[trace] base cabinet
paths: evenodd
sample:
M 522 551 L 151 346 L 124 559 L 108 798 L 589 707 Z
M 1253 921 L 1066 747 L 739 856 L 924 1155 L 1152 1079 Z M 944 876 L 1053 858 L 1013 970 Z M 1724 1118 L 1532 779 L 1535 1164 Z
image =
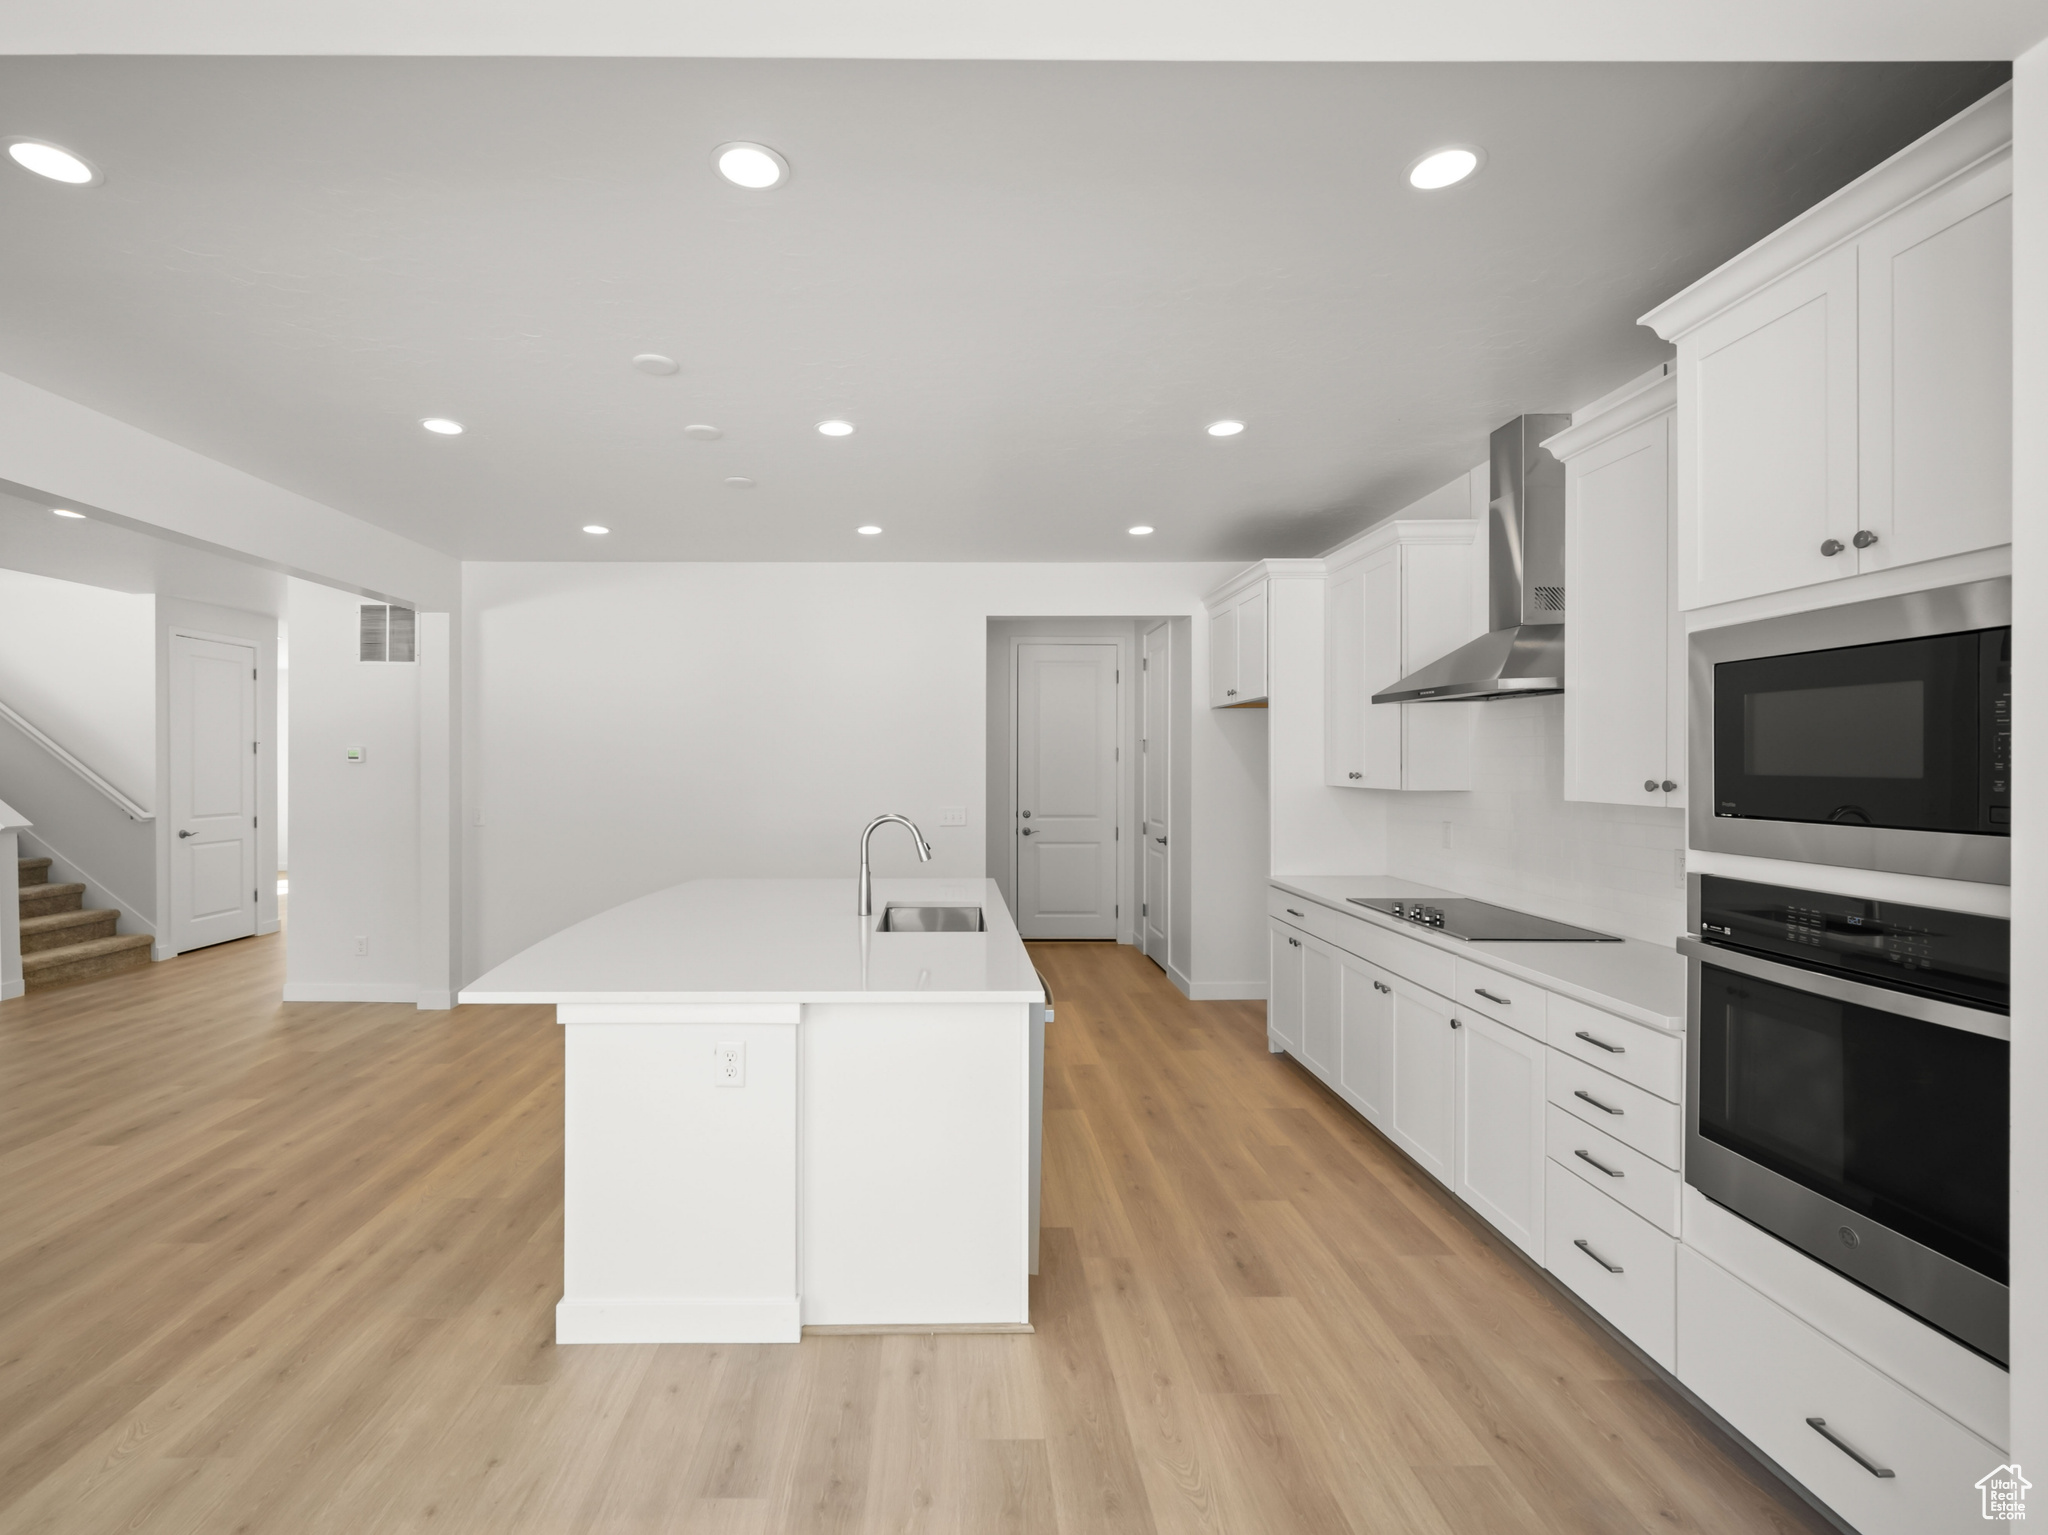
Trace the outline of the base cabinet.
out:
M 1390 1124 L 1392 1102 L 1394 993 L 1391 975 L 1364 961 L 1340 951 L 1339 1074 L 1335 1086 L 1342 1097 L 1375 1127 L 1385 1132 Z
M 1459 1014 L 1456 1061 L 1458 1146 L 1455 1192 L 1535 1261 L 1543 1262 L 1545 1135 L 1545 1044 L 1477 1014 Z
M 1445 1185 L 1454 1185 L 1457 1147 L 1457 1032 L 1450 1003 L 1397 977 L 1392 979 L 1392 1104 L 1388 1124 L 1382 1127 L 1393 1141 Z
M 1927 1535 L 1985 1527 L 1978 1481 L 2005 1463 L 2005 1454 L 1697 1252 L 1681 1246 L 1677 1254 L 1677 1374 L 1681 1382 L 1863 1535 Z
M 1554 1161 L 1546 1166 L 1545 1267 L 1666 1370 L 1675 1370 L 1674 1266 L 1676 1241 Z
M 1276 920 L 1269 923 L 1269 958 L 1270 980 L 1267 1010 L 1269 1049 L 1299 1053 L 1302 1042 L 1304 938 Z
M 1339 1075 L 1340 976 L 1339 951 L 1309 936 L 1301 941 L 1302 988 L 1302 1018 L 1299 1058 L 1325 1082 L 1334 1082 Z

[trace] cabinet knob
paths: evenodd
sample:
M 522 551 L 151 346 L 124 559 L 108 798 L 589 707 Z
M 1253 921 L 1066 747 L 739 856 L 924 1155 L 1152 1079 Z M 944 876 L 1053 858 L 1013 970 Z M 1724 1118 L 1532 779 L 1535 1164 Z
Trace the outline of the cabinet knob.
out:
M 1353 780 L 1357 780 L 1362 778 L 1362 773 L 1358 771 L 1349 771 L 1347 777 Z
M 1820 546 L 1820 553 L 1825 557 L 1832 557 L 1842 552 L 1846 546 L 1838 539 L 1828 538 Z
M 1858 530 L 1853 537 L 1852 541 L 1855 547 L 1859 549 L 1867 548 L 1879 542 L 1879 535 L 1871 530 Z
M 1644 783 L 1644 788 L 1646 792 L 1658 792 L 1658 781 L 1654 779 L 1646 779 Z
M 1226 690 L 1226 697 L 1233 697 L 1237 695 L 1238 690 L 1234 688 Z
M 1676 791 L 1679 786 L 1675 781 L 1667 779 L 1662 781 L 1660 786 L 1662 791 L 1668 793 Z
M 1454 1031 L 1462 1027 L 1461 1020 L 1454 1017 L 1449 1020 L 1450 1026 Z

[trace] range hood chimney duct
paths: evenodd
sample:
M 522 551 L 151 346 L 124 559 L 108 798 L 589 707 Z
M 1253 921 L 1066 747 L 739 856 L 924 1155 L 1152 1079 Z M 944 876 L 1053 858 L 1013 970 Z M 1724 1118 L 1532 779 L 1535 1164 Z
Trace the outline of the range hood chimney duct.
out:
M 1414 672 L 1372 698 L 1372 703 L 1475 701 L 1563 692 L 1565 596 L 1565 468 L 1542 444 L 1571 424 L 1569 414 L 1528 414 L 1502 425 L 1490 436 L 1489 565 L 1489 632 Z

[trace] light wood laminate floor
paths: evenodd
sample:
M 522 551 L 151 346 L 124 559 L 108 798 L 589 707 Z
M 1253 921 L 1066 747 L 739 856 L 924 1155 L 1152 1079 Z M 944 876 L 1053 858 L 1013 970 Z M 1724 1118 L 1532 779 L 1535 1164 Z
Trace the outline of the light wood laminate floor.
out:
M 1817 1531 L 1825 1528 L 1624 1356 L 1388 1145 L 1296 1067 L 1265 1052 L 1260 1004 L 1190 1004 L 1130 948 L 1036 945 L 1060 1000 L 1049 1043 L 1043 1272 L 1034 1286 L 1035 1335 L 815 1337 L 795 1346 L 554 1347 L 551 1311 L 560 1289 L 560 1035 L 546 1009 L 279 1004 L 283 940 L 265 937 L 0 1006 L 0 1530 L 30 1532 L 392 1532 L 1219 1531 L 1322 1535 Z

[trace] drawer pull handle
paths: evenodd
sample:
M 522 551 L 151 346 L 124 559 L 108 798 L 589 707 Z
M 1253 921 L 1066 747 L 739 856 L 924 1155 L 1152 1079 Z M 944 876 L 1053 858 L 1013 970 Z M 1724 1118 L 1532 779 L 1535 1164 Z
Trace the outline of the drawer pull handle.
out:
M 1818 1417 L 1808 1417 L 1805 1421 L 1812 1429 L 1875 1477 L 1882 1479 L 1895 1478 L 1896 1472 L 1892 1469 L 1880 1466 L 1865 1456 L 1828 1428 L 1825 1419 Z
M 1575 1149 L 1575 1155 L 1611 1178 L 1625 1178 L 1625 1171 L 1608 1167 L 1583 1149 Z
M 1593 1097 L 1583 1090 L 1574 1090 L 1574 1096 L 1584 1101 L 1603 1112 L 1618 1117 L 1625 1115 L 1624 1110 L 1610 1106 Z
M 1304 914 L 1300 911 L 1292 908 L 1285 908 L 1286 914 L 1299 918 L 1303 918 Z
M 1474 988 L 1475 994 L 1490 1001 L 1502 1006 L 1512 1006 L 1512 1000 L 1498 996 L 1493 993 L 1482 988 Z
M 1604 1269 L 1611 1274 L 1623 1274 L 1624 1267 L 1609 1262 L 1594 1251 L 1586 1239 L 1574 1239 L 1574 1245 Z
M 1575 1037 L 1609 1053 L 1618 1054 L 1626 1053 L 1626 1047 L 1612 1045 L 1595 1037 L 1584 1031 L 1575 1031 Z

